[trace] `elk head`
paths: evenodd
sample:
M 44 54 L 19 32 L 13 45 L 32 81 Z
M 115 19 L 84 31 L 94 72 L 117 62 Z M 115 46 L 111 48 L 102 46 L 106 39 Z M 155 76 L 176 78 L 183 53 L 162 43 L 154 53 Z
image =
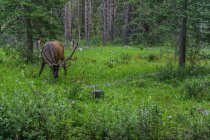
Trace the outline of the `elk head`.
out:
M 66 77 L 66 68 L 69 66 L 65 64 L 67 63 L 66 62 L 70 60 L 76 60 L 76 58 L 73 58 L 73 55 L 78 47 L 78 41 L 76 44 L 73 40 L 73 50 L 69 57 L 65 58 L 64 55 L 64 46 L 61 42 L 57 41 L 50 41 L 45 43 L 41 49 L 40 41 L 38 41 L 38 45 L 37 46 L 41 53 L 42 58 L 42 62 L 40 71 L 39 72 L 39 76 L 40 76 L 42 72 L 45 65 L 46 64 L 51 68 L 53 75 L 53 76 L 55 79 L 58 78 L 59 66 L 60 68 L 60 66 L 64 68 L 65 75 Z

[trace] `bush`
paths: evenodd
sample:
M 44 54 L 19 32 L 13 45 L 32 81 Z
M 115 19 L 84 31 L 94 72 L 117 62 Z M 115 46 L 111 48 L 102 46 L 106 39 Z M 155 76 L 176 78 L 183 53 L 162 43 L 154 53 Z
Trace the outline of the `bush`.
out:
M 177 125 L 175 126 L 178 128 L 175 128 L 179 131 L 177 135 L 179 136 L 179 139 L 203 140 L 209 140 L 210 136 L 210 124 L 209 126 L 210 117 L 208 116 L 201 116 L 201 114 L 197 114 L 199 113 L 194 109 L 190 109 L 189 112 L 186 112 L 178 113 L 176 118 L 175 119 L 176 123 L 180 125 L 184 126 L 184 130 L 182 126 L 181 132 Z
M 161 57 L 156 54 L 149 54 L 147 55 L 140 55 L 139 57 L 142 59 L 144 59 L 148 61 L 156 61 L 160 59 L 160 58 Z
M 184 68 L 178 68 L 176 67 L 171 63 L 166 64 L 168 65 L 158 68 L 158 71 L 156 75 L 156 78 L 161 81 L 165 81 L 177 79 L 178 80 L 183 80 L 187 78 L 188 77 L 199 77 L 204 76 L 210 73 L 210 71 L 208 67 L 200 66 L 194 66 L 193 68 L 188 66 L 187 66 Z
M 209 93 L 208 85 L 209 84 L 203 81 L 197 80 L 188 80 L 186 81 L 185 82 L 183 86 L 182 85 L 181 91 L 184 97 L 189 98 L 193 98 L 198 99 L 207 97 Z
M 160 131 L 162 128 L 163 127 L 162 122 L 162 111 L 158 107 L 154 105 L 153 107 L 153 105 L 149 107 L 142 107 L 142 108 L 138 110 L 138 117 L 137 128 L 138 132 L 136 133 L 137 139 L 158 139 L 159 137 Z
M 140 108 L 135 111 L 131 111 L 128 107 L 122 108 L 120 108 L 115 105 L 112 107 L 106 108 L 105 106 L 102 110 L 102 108 L 99 110 L 92 110 L 90 115 L 86 115 L 88 116 L 87 122 L 84 122 L 85 126 L 86 129 L 81 132 L 81 133 L 84 137 L 84 139 L 108 139 L 112 140 L 117 139 L 155 139 L 159 137 L 158 135 L 161 128 L 162 114 L 161 110 L 156 106 L 147 106 L 149 107 L 144 106 L 138 107 Z
M 71 105 L 68 100 L 64 98 L 62 100 L 58 99 L 62 97 L 60 97 L 54 93 L 42 93 L 38 91 L 34 91 L 34 93 L 23 93 L 21 90 L 16 92 L 9 96 L 7 95 L 12 93 L 1 94 L 0 103 L 1 101 L 0 110 L 0 136 L 4 139 L 48 139 L 57 138 L 66 139 L 67 133 L 70 129 L 71 125 L 71 115 L 72 110 Z
M 131 59 L 132 56 L 130 54 L 126 53 L 125 54 L 121 54 L 120 57 L 120 63 L 128 64 Z
M 148 61 L 154 61 L 159 60 L 159 56 L 155 54 L 149 54 L 147 58 Z
M 123 52 L 119 57 L 114 58 L 110 58 L 110 60 L 109 61 L 105 63 L 109 68 L 113 68 L 115 64 L 116 65 L 123 64 L 128 64 L 130 61 L 132 57 L 133 56 L 127 53 L 124 54 Z

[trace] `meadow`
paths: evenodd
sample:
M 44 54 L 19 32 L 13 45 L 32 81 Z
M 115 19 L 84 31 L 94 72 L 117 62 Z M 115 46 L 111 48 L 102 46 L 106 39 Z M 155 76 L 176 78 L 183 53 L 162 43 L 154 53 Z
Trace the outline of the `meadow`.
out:
M 18 54 L 15 50 L 0 49 L 0 139 L 87 139 L 111 139 L 115 140 L 120 139 L 126 140 L 143 139 L 210 139 L 210 89 L 210 67 L 209 60 L 202 60 L 199 66 L 178 70 L 177 66 L 177 57 L 174 57 L 174 49 L 166 47 L 127 47 L 112 46 L 108 47 L 98 47 L 78 49 L 75 55 L 78 59 L 72 62 L 65 77 L 62 67 L 59 72 L 59 77 L 56 83 L 53 79 L 51 71 L 47 65 L 39 78 L 38 74 L 40 67 L 40 57 L 38 53 L 35 62 L 31 64 L 25 64 Z M 94 90 L 101 90 L 105 93 L 98 99 L 90 92 Z M 67 55 L 71 52 L 66 49 L 65 53 Z M 210 50 L 205 50 L 207 55 Z

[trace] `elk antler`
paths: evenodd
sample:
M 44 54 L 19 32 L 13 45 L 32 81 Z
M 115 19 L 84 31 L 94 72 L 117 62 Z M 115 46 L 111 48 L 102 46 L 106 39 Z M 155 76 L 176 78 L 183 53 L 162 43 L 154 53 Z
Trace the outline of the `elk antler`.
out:
M 63 61 L 65 62 L 69 60 L 76 60 L 78 58 L 72 58 L 72 57 L 74 53 L 78 47 L 78 41 L 75 46 L 75 42 L 73 40 L 73 50 L 70 56 Z
M 42 40 L 40 38 L 37 42 L 36 46 L 40 52 L 42 52 L 41 43 Z

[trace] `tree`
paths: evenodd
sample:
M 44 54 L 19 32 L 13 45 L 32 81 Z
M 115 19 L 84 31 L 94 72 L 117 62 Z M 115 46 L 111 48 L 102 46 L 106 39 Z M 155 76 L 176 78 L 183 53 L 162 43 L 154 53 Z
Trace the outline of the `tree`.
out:
M 129 19 L 130 15 L 130 4 L 128 3 L 125 4 L 124 15 L 124 23 L 122 35 L 122 41 L 124 45 L 127 45 L 128 44 L 128 40 L 129 28 L 129 23 L 130 17 Z
M 72 6 L 71 1 L 69 1 L 65 4 L 64 9 L 64 25 L 65 39 L 65 40 L 68 45 L 69 40 L 70 42 L 72 38 L 72 11 L 71 4 Z
M 114 15 L 115 9 L 115 7 L 114 0 L 103 0 L 102 3 L 102 7 L 104 8 L 102 8 L 103 28 L 103 45 L 106 45 L 107 41 L 113 41 L 114 39 L 114 19 L 115 13 Z
M 187 33 L 187 12 L 188 4 L 188 0 L 183 0 L 182 5 L 182 9 L 183 15 L 181 23 L 181 28 L 179 42 L 179 65 L 180 67 L 184 67 L 185 66 L 186 56 L 186 49 Z
M 90 36 L 90 31 L 91 17 L 91 0 L 85 0 L 85 32 L 86 42 L 87 46 L 89 46 Z
M 1 3 L 1 14 L 0 14 L 2 22 L 1 24 L 5 27 L 3 29 L 2 27 L 2 32 L 6 33 L 16 38 L 17 39 L 11 43 L 17 42 L 23 42 L 22 45 L 26 44 L 26 47 L 25 47 L 23 52 L 25 52 L 24 57 L 26 57 L 27 62 L 31 62 L 33 59 L 33 41 L 38 38 L 40 37 L 45 38 L 56 38 L 61 35 L 63 30 L 62 27 L 62 18 L 60 18 L 62 14 L 61 10 L 62 10 L 63 5 L 65 2 L 65 0 L 52 0 L 48 1 L 36 0 L 27 0 L 29 1 L 21 0 L 18 1 L 14 0 L 1 0 L 0 5 Z

